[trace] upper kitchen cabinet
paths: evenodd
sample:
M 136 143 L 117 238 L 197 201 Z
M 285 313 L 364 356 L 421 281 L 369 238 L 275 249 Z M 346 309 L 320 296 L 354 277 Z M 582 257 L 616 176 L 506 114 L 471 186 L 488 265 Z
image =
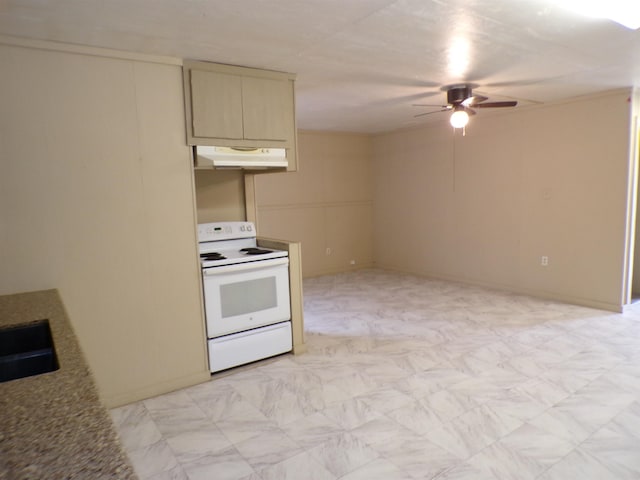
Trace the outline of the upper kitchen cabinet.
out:
M 202 145 L 236 147 L 270 147 L 287 149 L 288 171 L 297 171 L 294 85 L 295 75 L 286 73 L 196 61 L 184 61 L 183 71 L 184 75 L 185 104 L 187 116 L 187 144 L 192 145 Z

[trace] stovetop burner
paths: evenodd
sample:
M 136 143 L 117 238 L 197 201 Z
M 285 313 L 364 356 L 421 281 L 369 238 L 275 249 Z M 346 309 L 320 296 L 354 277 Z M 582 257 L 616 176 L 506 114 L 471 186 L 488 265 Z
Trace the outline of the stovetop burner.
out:
M 269 253 L 273 250 L 267 250 L 255 247 L 246 247 L 248 248 L 244 248 L 240 249 L 240 252 L 242 252 L 248 255 L 257 255 Z
M 200 255 L 201 260 L 209 261 L 226 259 L 227 257 L 217 252 L 212 252 L 208 253 L 204 253 Z

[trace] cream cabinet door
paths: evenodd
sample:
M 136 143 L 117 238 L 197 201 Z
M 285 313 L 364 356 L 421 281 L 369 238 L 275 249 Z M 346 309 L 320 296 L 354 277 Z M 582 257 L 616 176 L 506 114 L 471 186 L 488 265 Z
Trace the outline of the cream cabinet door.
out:
M 286 80 L 249 77 L 242 77 L 242 87 L 244 138 L 251 140 L 270 140 L 288 142 L 295 135 L 294 118 L 293 83 Z
M 242 77 L 236 75 L 193 69 L 190 71 L 191 93 L 192 127 L 194 137 L 233 139 L 243 139 L 243 108 Z

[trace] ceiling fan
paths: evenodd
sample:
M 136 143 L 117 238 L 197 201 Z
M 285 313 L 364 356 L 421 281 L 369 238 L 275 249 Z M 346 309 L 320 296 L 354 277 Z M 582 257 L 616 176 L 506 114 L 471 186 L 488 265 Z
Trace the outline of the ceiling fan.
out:
M 414 106 L 425 107 L 439 107 L 439 110 L 417 114 L 415 117 L 425 116 L 430 114 L 451 111 L 453 112 L 450 118 L 451 125 L 455 128 L 463 128 L 467 125 L 470 115 L 476 115 L 475 108 L 494 108 L 515 107 L 518 101 L 509 101 L 485 102 L 489 98 L 481 95 L 474 95 L 472 91 L 473 85 L 469 84 L 456 84 L 443 87 L 441 90 L 447 92 L 447 105 L 414 104 Z

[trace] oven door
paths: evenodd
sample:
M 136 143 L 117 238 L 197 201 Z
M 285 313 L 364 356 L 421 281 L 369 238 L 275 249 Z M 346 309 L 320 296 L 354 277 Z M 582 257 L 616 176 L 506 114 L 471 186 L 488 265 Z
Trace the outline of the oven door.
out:
M 288 257 L 244 263 L 203 269 L 203 282 L 206 320 L 208 339 L 284 321 L 290 320 Z

